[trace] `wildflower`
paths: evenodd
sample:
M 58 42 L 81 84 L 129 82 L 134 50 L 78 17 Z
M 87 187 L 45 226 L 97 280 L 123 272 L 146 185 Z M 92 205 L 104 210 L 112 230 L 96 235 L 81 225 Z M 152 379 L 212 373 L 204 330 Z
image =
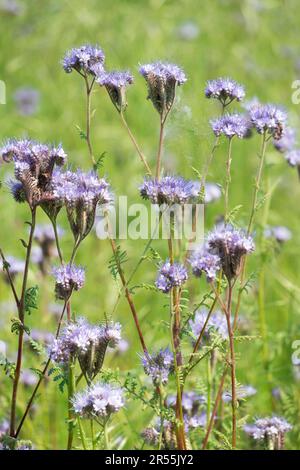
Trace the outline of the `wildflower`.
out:
M 85 319 L 81 318 L 77 322 L 69 323 L 63 330 L 59 338 L 54 340 L 50 350 L 51 358 L 58 363 L 65 363 L 71 360 L 78 359 L 81 369 L 86 375 L 92 379 L 98 374 L 102 367 L 104 360 L 107 347 L 114 348 L 118 345 L 121 340 L 121 324 L 111 322 L 101 325 L 90 325 Z
M 67 52 L 62 61 L 62 65 L 66 73 L 70 73 L 74 70 L 82 74 L 86 75 L 88 74 L 97 75 L 103 70 L 103 66 L 105 58 L 103 51 L 98 46 L 94 46 L 88 44 L 82 46 L 78 48 L 74 48 Z
M 183 412 L 192 416 L 196 414 L 199 411 L 200 407 L 206 403 L 206 398 L 202 395 L 200 395 L 193 391 L 188 391 L 190 392 L 183 392 L 182 397 L 182 404 Z M 176 405 L 176 396 L 174 395 L 169 395 L 166 400 L 167 405 L 173 407 Z
M 216 254 L 214 254 L 209 251 L 207 246 L 204 246 L 194 251 L 188 261 L 191 265 L 193 274 L 197 277 L 199 277 L 204 273 L 208 282 L 211 282 L 215 280 L 219 271 L 221 267 L 221 262 L 220 257 Z
M 255 388 L 250 385 L 247 385 L 243 386 L 239 386 L 237 390 L 237 400 L 243 400 L 249 397 L 253 396 L 258 392 Z M 231 392 L 227 391 L 225 391 L 222 396 L 222 400 L 226 403 L 230 403 L 232 401 L 232 397 Z
M 5 260 L 8 264 L 7 268 L 8 267 L 11 278 L 13 279 L 19 274 L 24 272 L 25 264 L 25 262 L 12 256 L 7 256 Z M 4 270 L 4 265 L 3 261 L 0 261 L 0 267 L 1 265 L 3 272 Z M 7 280 L 7 276 L 5 272 L 5 274 L 4 279 Z
M 247 235 L 243 231 L 227 226 L 218 227 L 208 235 L 207 242 L 209 249 L 212 253 L 218 255 L 220 259 L 223 272 L 229 281 L 230 280 L 238 275 L 243 257 L 248 254 L 254 251 L 255 247 L 252 237 Z
M 39 92 L 32 88 L 20 88 L 14 93 L 14 98 L 18 111 L 22 115 L 27 116 L 32 115 L 36 113 L 39 101 Z
M 214 202 L 221 198 L 222 193 L 221 190 L 220 186 L 214 183 L 206 183 L 205 186 L 205 196 L 204 201 L 206 204 Z
M 0 438 L 5 435 L 8 434 L 9 430 L 10 427 L 9 422 L 7 419 L 3 419 L 0 423 Z
M 253 125 L 256 129 L 259 134 L 263 134 L 265 133 L 269 134 L 276 140 L 280 140 L 283 134 L 284 125 L 286 120 L 286 113 L 277 107 L 271 104 L 261 105 L 253 106 L 249 111 L 250 119 Z
M 23 370 L 21 374 L 20 379 L 21 383 L 26 387 L 30 387 L 36 384 L 37 382 L 37 376 L 30 370 Z
M 230 104 L 234 100 L 238 101 L 242 101 L 245 96 L 245 92 L 244 87 L 232 79 L 230 78 L 219 78 L 217 79 L 208 81 L 207 86 L 205 90 L 205 94 L 207 98 L 212 98 L 217 99 L 221 102 L 224 107 Z
M 221 336 L 222 339 L 227 339 L 227 325 L 225 315 L 221 311 L 217 311 L 211 314 L 204 333 L 204 334 L 208 340 L 210 336 L 211 331 L 214 331 Z M 195 340 L 198 338 L 206 322 L 208 314 L 208 309 L 204 308 L 203 309 L 197 310 L 195 314 L 194 319 L 189 320 L 189 325 L 192 336 Z
M 143 183 L 140 188 L 140 194 L 145 199 L 149 199 L 152 204 L 164 204 L 168 205 L 189 203 L 195 200 L 197 195 L 197 190 L 195 190 L 195 184 L 193 181 L 187 180 L 181 177 L 171 176 L 166 176 L 157 181 L 157 179 L 145 178 Z
M 282 134 L 281 138 L 278 140 L 274 139 L 273 144 L 274 142 L 274 146 L 279 152 L 284 153 L 291 151 L 294 147 L 296 143 L 295 129 L 289 127 L 285 127 Z
M 145 373 L 151 377 L 154 383 L 160 384 L 158 383 L 166 384 L 168 380 L 169 375 L 174 371 L 174 358 L 172 353 L 168 347 L 164 349 L 161 349 L 156 353 L 150 355 L 145 353 L 145 354 L 142 358 L 142 362 L 144 369 Z
M 170 421 L 164 419 L 162 425 L 163 423 L 162 436 L 162 444 L 163 444 L 162 448 L 165 450 L 176 449 L 176 428 L 174 424 Z M 161 424 L 160 419 L 157 419 L 153 425 L 149 427 L 145 428 L 141 434 L 142 437 L 148 445 L 156 446 L 158 443 L 161 430 Z
M 96 209 L 97 205 L 105 206 L 112 202 L 112 197 L 109 184 L 104 178 L 99 178 L 97 174 L 93 171 L 85 173 L 80 170 L 73 172 L 70 171 L 62 172 L 58 170 L 54 173 L 52 181 L 53 187 L 53 192 L 56 198 L 62 202 L 66 207 L 68 218 L 75 240 L 83 240 L 88 234 L 92 228 L 95 220 Z
M 142 65 L 139 70 L 141 74 L 146 80 L 148 88 L 148 97 L 152 102 L 153 105 L 160 115 L 162 121 L 165 121 L 168 114 L 171 109 L 175 99 L 176 86 L 185 83 L 186 79 L 185 73 L 178 65 L 159 62 Z
M 34 328 L 30 330 L 30 335 L 25 335 L 24 341 L 29 342 L 34 341 L 32 342 L 40 343 L 47 346 L 48 345 L 52 343 L 54 339 L 52 334 L 47 331 L 35 329 Z M 60 310 L 60 316 L 61 314 L 61 308 Z
M 158 445 L 160 433 L 159 430 L 158 430 L 153 427 L 146 427 L 141 434 L 141 436 L 147 444 L 154 446 Z
M 119 411 L 125 405 L 124 394 L 122 388 L 110 385 L 109 383 L 99 382 L 88 387 L 85 391 L 77 393 L 72 400 L 75 413 L 81 417 L 91 419 L 96 417 L 105 421 L 113 414 Z
M 234 138 L 232 137 L 236 136 L 241 139 L 247 137 L 249 134 L 250 127 L 248 118 L 241 114 L 236 113 L 234 114 L 226 114 L 216 119 L 210 121 L 213 132 L 217 136 L 223 135 L 229 139 Z
M 291 231 L 286 227 L 282 226 L 272 226 L 274 227 L 269 227 L 265 229 L 264 234 L 266 238 L 273 238 L 279 243 L 283 243 L 291 239 L 292 235 Z
M 255 440 L 260 441 L 265 441 L 269 448 L 273 450 L 282 450 L 284 446 L 284 437 L 286 433 L 292 429 L 292 427 L 285 419 L 281 417 L 275 416 L 271 417 L 257 419 L 253 424 L 248 424 L 244 426 L 244 431 Z
M 73 290 L 78 291 L 83 287 L 85 280 L 85 272 L 83 267 L 77 266 L 73 264 L 67 264 L 59 267 L 54 267 L 52 271 L 56 281 L 55 290 L 56 295 L 58 299 L 67 300 L 70 296 Z
M 177 263 L 172 263 L 168 260 L 159 268 L 159 274 L 156 281 L 156 287 L 163 292 L 167 293 L 174 287 L 179 287 L 185 283 L 188 277 L 187 271 L 185 267 L 181 264 Z
M 300 178 L 300 149 L 294 149 L 286 154 L 285 157 L 286 160 L 291 167 L 297 167 L 298 173 Z
M 127 105 L 126 94 L 126 87 L 133 83 L 133 76 L 127 71 L 114 71 L 110 72 L 105 72 L 96 78 L 96 82 L 105 87 L 109 95 L 112 102 L 119 112 L 121 112 L 126 109 Z

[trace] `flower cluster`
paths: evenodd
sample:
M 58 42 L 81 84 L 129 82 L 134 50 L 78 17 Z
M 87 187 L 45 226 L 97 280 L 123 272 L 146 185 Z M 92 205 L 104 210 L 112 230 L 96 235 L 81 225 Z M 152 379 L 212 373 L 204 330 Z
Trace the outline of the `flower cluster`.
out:
M 250 121 L 260 135 L 266 133 L 271 135 L 275 140 L 279 140 L 283 135 L 284 126 L 286 119 L 286 113 L 277 107 L 271 104 L 263 105 L 258 104 L 251 107 L 249 111 Z
M 220 78 L 208 81 L 205 91 L 205 96 L 208 98 L 213 98 L 218 100 L 225 106 L 226 106 L 235 100 L 238 101 L 242 101 L 245 96 L 245 92 L 244 87 L 231 78 Z
M 168 349 L 170 348 L 160 349 L 157 353 L 151 354 L 145 353 L 142 359 L 142 363 L 146 374 L 152 378 L 153 382 L 159 384 L 159 383 L 166 384 L 168 380 L 169 375 L 173 372 L 174 368 L 174 358 L 172 352 Z
M 82 392 L 76 393 L 72 401 L 74 410 L 80 417 L 91 419 L 95 417 L 101 419 L 105 422 L 111 415 L 119 411 L 125 405 L 124 394 L 122 388 L 111 385 L 107 383 L 99 382 L 92 385 Z
M 256 420 L 253 424 L 249 424 L 244 426 L 244 431 L 255 440 L 260 441 L 265 440 L 268 445 L 271 449 L 279 450 L 283 448 L 284 440 L 284 435 L 293 428 L 285 419 L 281 417 L 273 416 L 274 417 L 261 418 Z
M 87 75 L 85 74 L 99 75 L 103 70 L 103 65 L 105 58 L 103 51 L 97 46 L 93 46 L 88 44 L 82 46 L 78 48 L 74 48 L 67 52 L 65 56 L 62 61 L 63 69 L 64 67 L 65 72 L 70 73 L 74 70 L 82 74 Z
M 241 139 L 247 137 L 250 131 L 250 126 L 249 121 L 246 116 L 237 113 L 233 114 L 226 114 L 217 119 L 211 120 L 211 126 L 214 133 L 217 136 L 223 135 L 229 139 L 234 138 L 232 137 L 236 136 Z
M 55 339 L 50 349 L 51 358 L 58 363 L 65 363 L 71 359 L 74 360 L 77 358 L 83 372 L 92 378 L 98 374 L 102 367 L 106 351 L 108 346 L 112 348 L 117 346 L 121 339 L 121 324 L 111 322 L 101 325 L 90 325 L 85 319 L 81 318 L 76 322 L 68 324 L 64 329 L 58 339 Z
M 66 160 L 66 154 L 61 146 L 56 147 L 28 140 L 10 140 L 4 145 L 0 151 L 1 157 L 5 162 L 13 161 L 15 169 L 15 177 L 17 181 L 11 182 L 11 190 L 14 197 L 17 202 L 27 201 L 31 207 L 51 201 L 53 197 L 51 190 L 51 181 L 53 172 L 55 165 L 62 166 Z
M 205 246 L 199 248 L 194 251 L 188 260 L 191 266 L 193 274 L 197 277 L 199 277 L 204 273 L 208 282 L 212 282 L 216 279 L 218 271 L 220 270 L 221 265 L 219 256 L 210 252 L 207 246 L 203 245 Z
M 184 71 L 178 65 L 167 63 L 158 62 L 142 65 L 139 70 L 141 74 L 146 80 L 148 88 L 148 97 L 152 102 L 155 108 L 161 116 L 162 121 L 164 121 L 172 107 L 175 97 L 176 86 L 185 83 L 186 79 Z
M 159 180 L 146 177 L 140 188 L 140 194 L 145 199 L 149 199 L 152 204 L 164 204 L 168 205 L 179 204 L 183 204 L 191 202 L 198 196 L 199 190 L 195 185 L 194 181 L 183 179 L 185 178 L 174 176 L 165 176 Z
M 72 264 L 67 264 L 59 267 L 54 267 L 52 271 L 56 281 L 55 290 L 56 295 L 58 299 L 67 300 L 70 296 L 73 290 L 78 291 L 83 287 L 85 280 L 85 272 L 83 268 L 79 266 Z
M 167 293 L 174 287 L 179 287 L 185 283 L 188 277 L 187 270 L 182 264 L 178 263 L 172 263 L 168 260 L 160 267 L 158 276 L 156 282 L 156 287 L 163 292 Z
M 112 102 L 120 113 L 122 111 L 127 107 L 126 92 L 126 87 L 133 83 L 133 77 L 130 72 L 126 71 L 113 71 L 111 72 L 104 72 L 96 78 L 96 82 L 102 86 L 106 86 L 105 87 L 110 97 Z
M 227 339 L 227 325 L 225 315 L 221 311 L 217 311 L 211 314 L 204 333 L 205 337 L 209 340 L 210 331 L 212 330 L 219 334 L 222 339 Z M 193 341 L 198 338 L 207 320 L 208 313 L 208 309 L 204 308 L 203 309 L 197 310 L 195 314 L 194 319 L 189 320 L 189 324 L 192 337 L 193 337 Z

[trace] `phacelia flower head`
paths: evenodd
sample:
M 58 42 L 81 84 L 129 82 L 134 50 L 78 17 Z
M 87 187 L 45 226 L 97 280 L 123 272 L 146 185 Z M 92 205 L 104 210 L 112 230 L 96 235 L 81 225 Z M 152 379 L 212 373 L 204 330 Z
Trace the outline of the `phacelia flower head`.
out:
M 220 335 L 223 339 L 227 339 L 227 324 L 225 316 L 221 311 L 216 311 L 211 315 L 205 329 L 204 336 L 208 341 L 211 331 L 213 331 Z M 196 311 L 194 318 L 189 321 L 189 325 L 191 333 L 193 340 L 193 342 L 197 340 L 207 320 L 208 314 L 209 312 L 207 308 L 203 308 Z
M 174 371 L 174 358 L 172 353 L 168 347 L 160 350 L 156 353 L 151 354 L 145 353 L 142 358 L 142 362 L 144 369 L 145 373 L 150 376 L 155 384 L 160 384 L 158 383 L 166 384 L 168 380 L 169 375 Z
M 74 70 L 85 75 L 90 74 L 97 75 L 103 71 L 103 66 L 105 58 L 104 52 L 97 46 L 87 44 L 82 46 L 78 48 L 74 48 L 67 52 L 62 61 L 62 65 L 66 73 L 70 73 Z
M 275 239 L 278 243 L 283 243 L 291 239 L 292 238 L 292 234 L 290 230 L 286 227 L 282 226 L 276 226 L 270 227 L 270 226 L 265 229 L 264 234 L 266 238 L 271 238 Z
M 246 137 L 249 135 L 250 127 L 249 121 L 245 115 L 236 113 L 234 114 L 226 114 L 216 119 L 210 121 L 212 129 L 215 135 L 219 137 L 219 136 L 223 135 L 229 139 L 230 139 L 236 136 L 241 139 Z
M 274 140 L 274 146 L 279 152 L 284 153 L 291 151 L 295 147 L 296 143 L 296 134 L 294 129 L 290 127 L 285 127 L 282 134 L 281 138 L 278 140 Z
M 167 259 L 166 262 L 161 265 L 156 282 L 156 287 L 163 292 L 167 293 L 174 287 L 180 287 L 185 283 L 188 278 L 188 274 L 186 268 L 182 264 L 178 263 L 172 263 Z
M 210 252 L 219 256 L 221 263 L 222 269 L 228 280 L 230 280 L 238 275 L 243 257 L 248 254 L 254 251 L 255 247 L 252 237 L 247 235 L 242 231 L 229 226 L 222 226 L 217 228 L 207 236 L 207 242 Z
M 284 437 L 286 433 L 292 429 L 292 427 L 284 418 L 276 416 L 272 416 L 274 417 L 269 417 L 257 419 L 253 424 L 248 424 L 244 426 L 244 431 L 256 441 L 264 441 L 268 448 L 274 450 L 282 450 L 284 446 Z
M 99 382 L 88 387 L 85 391 L 77 393 L 72 400 L 74 412 L 80 416 L 80 417 L 89 419 L 96 418 L 105 421 L 113 414 L 119 411 L 125 404 L 123 389 L 104 382 Z
M 176 86 L 185 83 L 186 79 L 185 73 L 178 65 L 160 62 L 159 62 L 142 65 L 139 70 L 141 74 L 146 80 L 148 88 L 148 97 L 152 102 L 153 105 L 160 115 L 162 121 L 164 121 L 172 107 L 175 99 Z
M 197 277 L 199 277 L 203 274 L 205 274 L 207 281 L 211 282 L 215 280 L 219 271 L 221 267 L 221 261 L 219 256 L 210 252 L 206 245 L 199 248 L 193 251 L 192 254 L 188 260 L 191 266 L 193 274 Z
M 276 106 L 271 104 L 264 105 L 260 105 L 254 106 L 250 108 L 249 113 L 250 119 L 253 126 L 259 134 L 270 134 L 275 140 L 279 140 L 283 136 L 284 125 L 286 121 L 286 113 L 282 110 Z
M 97 205 L 106 206 L 112 202 L 112 196 L 109 183 L 103 178 L 99 178 L 97 174 L 93 171 L 85 173 L 80 170 L 74 172 L 70 171 L 62 172 L 58 170 L 53 175 L 52 183 L 53 185 L 53 192 L 56 198 L 62 202 L 66 207 L 69 222 L 75 239 L 79 238 L 82 240 L 86 237 L 92 228 L 95 220 L 96 209 Z
M 14 161 L 16 184 L 11 183 L 11 190 L 14 198 L 20 202 L 26 199 L 30 206 L 43 205 L 49 203 L 55 199 L 51 190 L 51 184 L 54 167 L 63 165 L 66 160 L 66 154 L 60 145 L 56 147 L 28 140 L 10 140 L 1 148 L 0 153 L 1 158 L 6 162 Z
M 73 290 L 78 291 L 83 287 L 85 280 L 85 270 L 81 266 L 77 266 L 73 264 L 67 264 L 59 267 L 54 267 L 52 271 L 56 281 L 55 290 L 56 295 L 58 299 L 67 300 L 70 296 Z
M 193 181 L 187 180 L 181 177 L 171 176 L 165 176 L 159 180 L 146 177 L 140 188 L 140 194 L 145 199 L 149 199 L 152 204 L 164 204 L 168 205 L 189 203 L 195 200 L 198 195 Z
M 127 106 L 126 94 L 126 90 L 127 86 L 133 83 L 133 77 L 130 72 L 126 71 L 113 71 L 111 72 L 104 72 L 96 78 L 96 82 L 105 87 L 109 95 L 112 102 L 119 112 L 125 110 Z
M 31 88 L 19 88 L 14 95 L 14 100 L 16 104 L 18 111 L 21 115 L 27 116 L 35 114 L 37 110 L 39 101 L 39 94 L 38 90 Z
M 244 87 L 231 78 L 220 78 L 208 81 L 205 91 L 205 96 L 208 98 L 212 98 L 217 99 L 225 106 L 229 105 L 234 100 L 238 101 L 242 101 L 245 96 L 245 91 Z
M 81 369 L 88 377 L 92 379 L 98 374 L 102 367 L 108 346 L 115 349 L 121 340 L 121 326 L 119 323 L 109 322 L 98 325 L 91 325 L 84 318 L 80 318 L 75 322 L 69 323 L 63 330 L 59 338 L 54 340 L 50 350 L 51 359 L 58 363 L 65 363 L 71 360 L 78 359 Z

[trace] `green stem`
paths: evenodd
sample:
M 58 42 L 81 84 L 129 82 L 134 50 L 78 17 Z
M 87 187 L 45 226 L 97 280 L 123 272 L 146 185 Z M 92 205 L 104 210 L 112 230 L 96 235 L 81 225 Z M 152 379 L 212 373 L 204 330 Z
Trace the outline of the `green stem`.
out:
M 156 164 L 156 178 L 158 181 L 160 177 L 161 167 L 162 152 L 163 146 L 164 132 L 164 128 L 165 120 L 162 120 L 161 118 L 160 127 L 159 143 L 158 150 Z
M 71 450 L 72 448 L 73 441 L 74 435 L 74 415 L 72 407 L 72 398 L 75 392 L 75 380 L 74 369 L 74 365 L 70 360 L 69 365 L 68 387 L 68 435 L 67 450 Z
M 77 417 L 77 422 L 79 429 L 80 437 L 83 447 L 84 450 L 87 450 L 87 445 L 85 435 L 82 424 L 80 417 Z M 94 441 L 92 441 L 93 443 L 93 451 L 94 449 Z
M 231 181 L 231 172 L 232 152 L 232 146 L 233 138 L 230 138 L 229 141 L 228 151 L 226 165 L 226 174 L 225 193 L 225 197 L 224 195 L 225 201 L 225 212 L 224 216 L 226 225 L 228 223 L 229 209 L 229 188 Z

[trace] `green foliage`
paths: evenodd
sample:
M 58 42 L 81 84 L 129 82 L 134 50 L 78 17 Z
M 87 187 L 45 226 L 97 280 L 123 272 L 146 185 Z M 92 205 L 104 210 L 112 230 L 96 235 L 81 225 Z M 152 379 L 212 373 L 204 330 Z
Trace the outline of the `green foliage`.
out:
M 62 368 L 57 365 L 53 365 L 48 371 L 48 376 L 53 378 L 54 383 L 58 383 L 58 387 L 61 393 L 64 393 L 65 388 L 68 384 L 68 376 L 66 371 Z
M 122 268 L 122 265 L 128 261 L 128 258 L 126 250 L 122 251 L 120 245 L 116 246 L 116 251 L 113 255 L 109 261 L 109 264 L 108 264 L 110 272 L 114 280 L 116 280 L 119 274 L 119 272 Z
M 13 317 L 11 320 L 11 332 L 16 334 L 17 336 L 22 330 L 25 331 L 29 336 L 30 334 L 30 329 L 26 325 L 22 323 L 20 319 L 16 317 Z
M 0 365 L 3 369 L 4 372 L 9 378 L 14 379 L 15 374 L 16 364 L 15 363 L 10 361 L 1 353 L 0 354 Z
M 38 298 L 39 288 L 37 285 L 32 287 L 27 288 L 26 292 L 25 293 L 25 310 L 28 315 L 30 315 L 33 308 L 34 309 L 38 309 L 38 303 L 37 305 Z

